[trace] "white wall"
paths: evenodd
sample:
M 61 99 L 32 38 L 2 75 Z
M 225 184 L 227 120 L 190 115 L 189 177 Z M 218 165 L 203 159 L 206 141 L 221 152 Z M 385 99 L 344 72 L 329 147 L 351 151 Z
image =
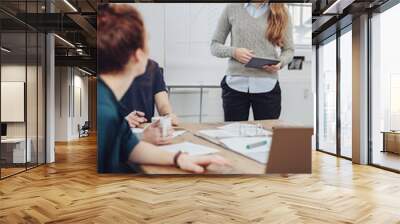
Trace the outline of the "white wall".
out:
M 31 66 L 27 66 L 18 64 L 6 64 L 1 66 L 1 81 L 8 82 L 22 82 L 26 83 L 26 71 L 28 71 L 28 74 L 31 75 L 32 71 L 36 71 L 36 67 Z M 7 122 L 7 131 L 8 137 L 25 137 L 25 131 L 26 121 L 22 122 Z M 36 123 L 37 116 L 32 111 L 27 108 L 27 116 L 29 124 L 28 125 L 28 138 L 32 128 L 36 130 L 36 125 L 34 128 L 32 122 Z M 27 88 L 28 92 L 27 93 L 27 98 L 28 96 L 27 103 L 28 105 L 36 99 L 36 89 Z M 36 81 L 29 80 L 29 84 L 32 85 L 32 84 L 36 85 Z M 1 108 L 1 110 L 8 110 L 11 108 Z M 35 104 L 30 106 L 37 108 L 35 100 Z M 24 110 L 24 108 L 21 109 Z
M 73 95 L 74 101 L 74 107 L 75 113 L 71 114 L 73 115 L 72 124 L 72 135 L 74 138 L 78 137 L 78 130 L 77 128 L 78 124 L 83 125 L 85 121 L 88 121 L 88 77 L 86 76 L 82 76 L 83 73 L 81 73 L 77 70 L 75 70 L 74 81 L 73 86 L 74 84 L 74 93 L 73 91 L 74 97 Z
M 68 138 L 68 126 L 67 122 L 68 118 L 68 107 L 69 109 L 68 100 L 68 92 L 69 84 L 68 67 L 56 67 L 55 70 L 55 141 L 66 141 Z
M 314 134 L 312 138 L 312 145 L 314 151 L 316 148 L 316 129 L 317 125 L 316 114 L 316 106 L 317 102 L 316 95 L 316 71 L 317 67 L 316 62 L 316 50 L 317 50 L 315 46 L 312 46 L 312 60 L 311 58 L 312 63 L 311 70 L 312 78 L 311 87 L 312 85 L 313 99 L 313 107 L 314 109 L 313 120 Z
M 24 65 L 16 64 L 9 64 L 5 65 L 1 65 L 1 81 L 11 81 L 26 82 L 25 75 L 26 77 L 26 68 L 24 63 Z M 7 123 L 7 137 L 25 137 L 26 132 L 25 130 L 26 126 L 26 122 L 10 122 L 12 123 Z M 7 110 L 7 108 L 1 108 L 1 110 Z
M 141 3 L 136 5 L 142 14 L 149 34 L 150 57 L 158 62 L 164 69 L 164 74 L 167 85 L 212 85 L 219 86 L 220 82 L 225 74 L 227 59 L 217 58 L 211 55 L 209 45 L 219 17 L 226 3 L 198 3 L 194 4 L 186 3 L 169 3 L 163 4 Z M 293 19 L 303 19 L 303 26 L 295 27 L 294 34 L 296 46 L 295 56 L 305 56 L 306 60 L 301 71 L 290 71 L 283 69 L 280 74 L 280 80 L 282 91 L 282 112 L 281 119 L 302 124 L 313 125 L 314 101 L 314 91 L 312 86 L 311 55 L 311 4 L 304 4 L 305 18 L 300 18 L 298 14 L 292 15 Z M 170 96 L 174 111 L 185 121 L 197 123 L 199 112 L 199 91 L 194 89 L 173 90 Z M 220 89 L 205 89 L 203 112 L 204 117 L 203 121 L 223 121 L 222 103 Z M 228 36 L 227 44 L 231 43 Z
M 44 127 L 45 123 L 44 112 L 44 94 L 45 90 L 43 89 L 44 83 L 44 75 L 42 72 L 42 67 L 22 64 L 14 62 L 16 63 L 6 63 L 1 66 L 1 82 L 23 82 L 26 86 L 26 100 L 22 99 L 22 106 L 15 108 L 5 106 L 1 107 L 2 112 L 13 113 L 22 113 L 22 117 L 26 113 L 26 121 L 24 117 L 21 122 L 6 122 L 7 126 L 7 137 L 12 138 L 24 138 L 26 135 L 29 140 L 32 161 L 36 162 L 36 158 L 38 158 L 40 163 L 44 162 L 45 141 L 44 136 L 45 132 Z M 24 89 L 19 89 L 19 94 L 24 95 Z M 2 97 L 9 97 L 6 95 L 2 95 Z M 2 94 L 4 94 L 4 89 L 2 89 Z M 21 110 L 19 111 L 11 111 L 13 110 Z M 26 108 L 25 105 L 25 100 L 26 102 Z
M 88 78 L 75 68 L 67 67 L 56 67 L 55 100 L 55 127 L 56 131 L 55 136 L 55 141 L 67 141 L 79 138 L 78 137 L 78 124 L 83 125 L 88 119 Z M 82 111 L 80 114 L 80 108 Z

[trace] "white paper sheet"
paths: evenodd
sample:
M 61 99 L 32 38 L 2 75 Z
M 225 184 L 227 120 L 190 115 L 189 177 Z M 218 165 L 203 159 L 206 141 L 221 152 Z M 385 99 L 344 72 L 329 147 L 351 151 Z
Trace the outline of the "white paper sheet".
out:
M 144 129 L 140 128 L 131 128 L 132 133 L 136 134 L 139 137 L 137 138 L 141 138 L 143 133 Z M 186 131 L 185 130 L 181 130 L 179 131 L 174 131 L 173 134 L 173 138 L 175 138 L 182 135 L 186 133 Z
M 237 137 L 235 134 L 228 131 L 223 130 L 219 129 L 212 129 L 208 130 L 200 130 L 199 133 L 206 136 L 211 138 L 218 139 L 228 138 Z
M 235 122 L 237 123 L 233 123 L 219 127 L 217 129 L 224 130 L 231 133 L 232 135 L 239 136 L 244 136 L 248 137 L 266 135 L 272 135 L 272 132 L 264 129 L 261 127 L 254 124 L 247 124 L 241 123 Z
M 141 139 L 143 134 L 143 130 L 145 129 L 137 128 L 131 128 L 132 133 L 136 135 L 138 139 Z
M 224 144 L 227 148 L 244 156 L 250 158 L 263 164 L 266 164 L 268 160 L 270 148 L 271 146 L 272 137 L 270 136 L 266 136 L 262 137 L 241 137 L 233 138 L 221 139 L 220 142 Z M 247 145 L 260 142 L 262 141 L 267 141 L 267 144 L 255 148 L 247 149 Z
M 173 136 L 173 138 L 175 138 L 182 135 L 186 133 L 186 131 L 185 130 L 181 130 L 179 131 L 174 131 Z
M 165 150 L 171 152 L 176 152 L 181 151 L 189 154 L 190 155 L 203 155 L 210 154 L 218 152 L 218 150 L 216 149 L 201 145 L 196 144 L 189 142 L 183 142 L 181 143 L 163 146 L 158 147 L 163 150 Z
M 240 152 L 238 153 L 245 154 L 257 152 L 266 152 L 270 150 L 271 144 L 271 137 L 266 136 L 264 137 L 243 137 L 231 138 L 221 139 L 220 141 L 228 148 L 233 151 Z M 256 143 L 263 141 L 267 141 L 267 144 L 257 147 L 249 149 L 247 149 L 247 145 L 248 145 Z

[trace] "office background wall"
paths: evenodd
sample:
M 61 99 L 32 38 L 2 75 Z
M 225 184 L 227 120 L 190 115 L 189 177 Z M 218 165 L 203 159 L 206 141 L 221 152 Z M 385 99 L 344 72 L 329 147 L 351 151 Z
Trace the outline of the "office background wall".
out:
M 226 4 L 222 3 L 208 4 L 192 4 L 188 3 L 174 4 L 156 4 L 145 3 L 136 5 L 143 15 L 149 33 L 150 57 L 158 62 L 164 69 L 164 75 L 168 86 L 177 86 L 182 87 L 190 85 L 195 86 L 209 85 L 216 88 L 204 88 L 203 93 L 203 122 L 222 121 L 223 117 L 221 94 L 219 84 L 225 74 L 226 64 L 226 59 L 220 59 L 212 56 L 210 52 L 210 41 L 220 15 Z M 295 55 L 306 57 L 302 70 L 288 70 L 284 68 L 280 74 L 283 102 L 283 108 L 281 119 L 308 125 L 313 125 L 314 90 L 312 85 L 311 64 L 311 4 L 288 4 L 295 28 L 294 36 L 296 46 Z M 197 122 L 199 114 L 200 92 L 199 88 L 172 88 L 170 94 L 171 101 L 175 111 L 184 121 Z M 185 105 L 193 105 L 189 108 Z M 228 37 L 227 43 L 231 42 Z
M 55 72 L 55 84 L 56 88 L 55 95 L 55 122 L 56 126 L 55 141 L 68 141 L 79 137 L 78 125 L 83 125 L 86 120 L 87 122 L 89 118 L 88 105 L 89 105 L 88 98 L 89 93 L 88 84 L 89 77 L 74 67 L 56 67 Z

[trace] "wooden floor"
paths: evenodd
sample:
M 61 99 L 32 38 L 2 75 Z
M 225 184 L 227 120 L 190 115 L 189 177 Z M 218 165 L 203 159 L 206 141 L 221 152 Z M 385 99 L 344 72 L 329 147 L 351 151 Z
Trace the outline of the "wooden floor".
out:
M 96 170 L 96 139 L 91 137 L 67 144 L 58 144 L 56 150 L 57 163 L 40 167 L 0 181 L 0 223 L 173 223 L 323 223 L 400 223 L 400 175 L 368 166 L 353 165 L 348 161 L 317 152 L 313 153 L 313 175 L 292 175 L 287 178 L 278 176 L 253 177 L 249 176 L 233 177 L 137 177 L 130 175 L 97 175 Z
M 393 153 L 389 152 L 374 151 L 373 158 L 373 163 L 379 165 L 393 169 L 398 170 L 400 170 L 400 155 L 398 154 Z
M 19 167 L 17 168 L 0 168 L 1 170 L 1 176 L 2 178 L 13 175 L 14 174 L 25 171 L 26 169 L 25 167 L 21 168 Z

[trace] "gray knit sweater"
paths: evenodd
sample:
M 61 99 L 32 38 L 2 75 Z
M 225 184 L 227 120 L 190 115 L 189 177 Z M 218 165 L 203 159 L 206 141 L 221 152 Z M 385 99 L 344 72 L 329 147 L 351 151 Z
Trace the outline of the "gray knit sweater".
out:
M 269 11 L 261 16 L 256 18 L 251 16 L 244 7 L 242 3 L 232 3 L 225 8 L 220 18 L 213 36 L 211 44 L 211 52 L 213 56 L 224 58 L 229 56 L 228 67 L 225 75 L 255 76 L 260 77 L 270 77 L 278 80 L 277 74 L 271 74 L 262 69 L 247 68 L 241 63 L 233 58 L 234 50 L 236 48 L 247 48 L 254 51 L 254 54 L 258 57 L 281 60 L 282 66 L 289 64 L 288 63 L 292 60 L 294 51 L 293 34 L 291 19 L 289 21 L 287 31 L 285 35 L 284 44 L 279 55 L 273 44 L 264 37 L 267 29 L 267 18 Z M 225 45 L 226 39 L 229 33 L 231 33 L 231 43 L 229 47 Z

